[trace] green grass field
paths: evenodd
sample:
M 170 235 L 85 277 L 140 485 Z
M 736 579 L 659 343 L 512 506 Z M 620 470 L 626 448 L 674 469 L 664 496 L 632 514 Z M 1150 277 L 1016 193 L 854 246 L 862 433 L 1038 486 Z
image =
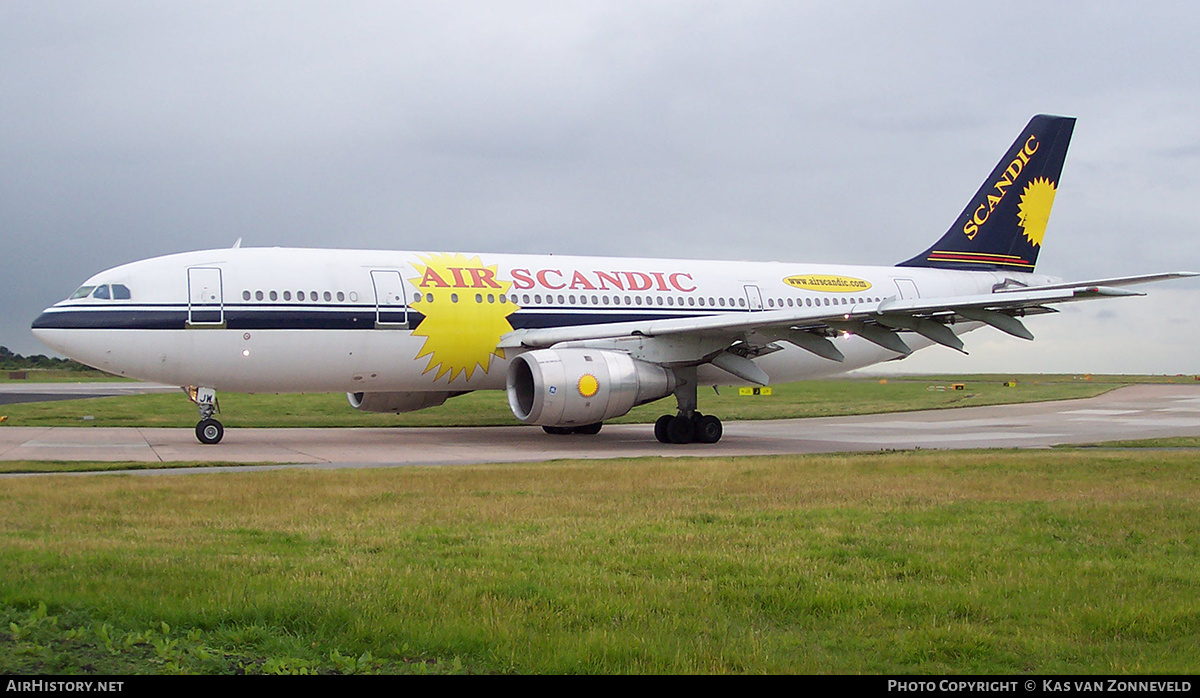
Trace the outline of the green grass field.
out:
M 0 673 L 299 672 L 667 673 L 1193 673 L 1200 634 L 1200 477 L 1194 452 L 1045 450 L 716 459 L 650 459 L 495 466 L 152 477 L 25 478 L 6 480 L 0 498 Z
M 658 459 L 324 472 L 296 471 L 161 477 L 110 476 L 8 479 L 0 493 L 0 662 L 1 673 L 1193 673 L 1200 630 L 1200 475 L 1196 438 L 1150 444 L 1162 450 L 1071 448 L 1035 451 L 917 452 L 836 456 Z M 1182 378 L 1019 376 L 969 376 L 824 381 L 777 386 L 772 397 L 702 396 L 702 409 L 730 419 L 842 414 L 1083 397 L 1133 382 Z M 339 396 L 222 395 L 225 423 L 236 426 L 512 424 L 501 393 L 458 397 L 441 409 L 401 416 L 357 413 Z M 195 410 L 181 394 L 5 406 L 9 424 L 193 426 Z M 20 470 L 120 469 L 129 463 L 9 463 Z M 649 421 L 665 410 L 662 404 L 645 406 L 622 421 Z
M 1006 387 L 1012 376 L 982 375 L 964 376 L 877 379 L 857 378 L 808 381 L 772 386 L 773 396 L 741 397 L 736 388 L 724 388 L 719 395 L 710 388 L 700 390 L 700 410 L 728 420 L 809 417 L 986 405 L 1089 397 L 1123 385 L 1152 380 L 1196 383 L 1192 377 L 1097 376 L 1085 381 L 1079 376 L 1015 376 L 1016 387 Z M 228 427 L 470 426 L 517 425 L 502 391 L 484 391 L 453 398 L 441 407 L 399 415 L 363 413 L 350 408 L 344 394 L 291 395 L 220 393 L 221 421 Z M 174 393 L 0 406 L 0 415 L 6 415 L 8 426 L 98 426 L 193 427 L 198 419 L 196 409 L 181 392 Z M 649 423 L 675 408 L 669 399 L 638 407 L 614 423 Z M 955 383 L 965 384 L 965 390 L 952 390 Z

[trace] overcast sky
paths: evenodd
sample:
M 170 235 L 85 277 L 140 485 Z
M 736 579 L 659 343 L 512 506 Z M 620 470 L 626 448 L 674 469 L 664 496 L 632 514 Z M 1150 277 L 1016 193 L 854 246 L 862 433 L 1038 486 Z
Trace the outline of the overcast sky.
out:
M 1037 270 L 1075 280 L 1200 267 L 1200 5 L 1188 2 L 657 2 L 512 2 L 217 2 L 10 0 L 0 6 L 0 343 L 22 353 L 47 352 L 27 330 L 32 319 L 96 271 L 140 258 L 212 246 L 297 246 L 585 254 L 893 264 L 926 248 L 945 231 L 1032 114 L 1046 111 L 1079 118 Z M 908 370 L 1138 372 L 1200 372 L 1200 281 L 1148 285 L 1149 297 L 1077 304 L 1058 316 L 1030 319 L 1037 342 L 1024 342 L 987 328 L 966 336 L 970 358 L 937 346 L 898 364 Z

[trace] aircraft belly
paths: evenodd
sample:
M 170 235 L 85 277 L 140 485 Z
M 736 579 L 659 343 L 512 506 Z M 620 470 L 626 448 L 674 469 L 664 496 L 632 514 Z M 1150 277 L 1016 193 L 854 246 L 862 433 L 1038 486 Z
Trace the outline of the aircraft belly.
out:
M 470 377 L 464 372 L 435 379 L 437 366 L 429 367 L 429 357 L 416 358 L 425 341 L 404 330 L 348 331 L 274 330 L 247 331 L 214 329 L 170 330 L 40 330 L 43 340 L 79 361 L 114 374 L 174 385 L 195 385 L 236 392 L 351 392 L 503 389 L 507 363 L 493 356 L 487 368 L 477 367 Z

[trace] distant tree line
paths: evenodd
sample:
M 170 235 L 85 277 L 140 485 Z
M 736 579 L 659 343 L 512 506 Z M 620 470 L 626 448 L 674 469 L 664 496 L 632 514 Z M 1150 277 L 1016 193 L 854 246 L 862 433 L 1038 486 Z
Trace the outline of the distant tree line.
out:
M 0 370 L 49 369 L 80 371 L 92 370 L 87 366 L 69 359 L 48 357 L 40 354 L 27 357 L 14 353 L 4 346 L 0 346 Z

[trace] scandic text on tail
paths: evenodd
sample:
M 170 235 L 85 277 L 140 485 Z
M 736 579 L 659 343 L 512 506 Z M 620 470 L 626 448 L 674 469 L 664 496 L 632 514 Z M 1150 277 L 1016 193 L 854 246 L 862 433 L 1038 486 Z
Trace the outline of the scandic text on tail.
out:
M 965 270 L 1033 271 L 1045 231 L 1075 122 L 1075 118 L 1037 114 L 1033 117 L 945 235 L 926 251 L 897 265 Z

